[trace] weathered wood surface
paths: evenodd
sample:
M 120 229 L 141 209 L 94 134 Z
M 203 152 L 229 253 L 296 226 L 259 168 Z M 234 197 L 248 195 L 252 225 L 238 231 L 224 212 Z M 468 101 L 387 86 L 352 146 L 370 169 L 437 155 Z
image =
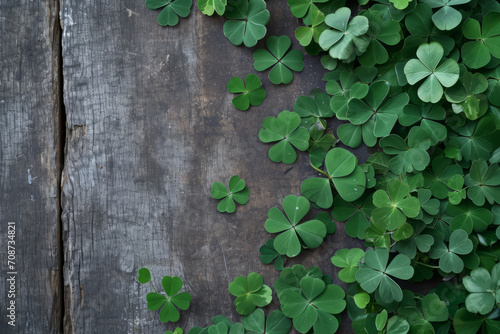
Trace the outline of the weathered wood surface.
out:
M 65 258 L 65 332 L 70 333 L 161 333 L 178 325 L 185 329 L 198 325 L 206 326 L 214 315 L 224 314 L 238 321 L 227 286 L 235 277 L 255 271 L 264 275 L 266 284 L 272 284 L 279 274 L 273 267 L 260 264 L 258 248 L 271 236 L 263 229 L 269 207 L 278 206 L 287 194 L 299 194 L 301 180 L 314 174 L 303 154 L 293 166 L 272 163 L 267 157 L 268 147 L 258 140 L 257 134 L 264 118 L 291 108 L 296 97 L 324 84 L 321 80 L 324 73 L 317 58 L 306 57 L 306 69 L 288 86 L 273 86 L 267 78 L 267 72 L 259 73 L 269 96 L 262 105 L 247 112 L 237 111 L 231 104 L 232 97 L 224 87 L 231 77 L 254 73 L 251 49 L 232 46 L 222 33 L 223 18 L 203 16 L 197 8 L 175 28 L 162 28 L 155 23 L 158 12 L 146 10 L 143 1 L 87 1 L 65 0 L 62 5 L 61 18 L 63 27 L 64 99 L 67 115 L 67 137 L 62 191 Z M 156 313 L 147 310 L 145 297 L 151 287 L 137 284 L 136 273 L 143 265 L 151 269 L 157 286 L 162 275 L 179 275 L 193 296 L 192 307 L 183 313 L 179 324 L 161 324 Z M 227 182 L 234 173 L 246 180 L 251 192 L 249 204 L 238 207 L 235 214 L 221 214 L 216 211 L 217 202 L 209 196 L 211 184 L 216 181 Z M 307 266 L 318 265 L 331 274 L 335 273 L 329 259 L 336 249 L 356 243 L 339 231 L 320 248 L 294 260 Z M 267 3 L 272 14 L 267 35 L 287 35 L 292 37 L 298 21 L 292 17 L 285 1 Z M 348 326 L 342 332 L 351 332 Z
M 57 125 L 59 107 L 57 70 L 59 41 L 56 0 L 34 1 L 22 0 L 16 1 L 0 0 L 0 248 L 0 309 L 0 333 L 58 333 L 60 315 L 58 297 L 59 275 L 57 246 L 58 198 L 56 153 L 58 132 Z M 8 222 L 15 222 L 15 269 L 7 267 L 8 245 Z M 16 314 L 15 327 L 10 326 L 7 308 L 11 300 L 15 300 Z M 15 297 L 9 298 L 10 285 L 5 279 L 15 276 Z M 12 276 L 6 272 L 18 272 Z

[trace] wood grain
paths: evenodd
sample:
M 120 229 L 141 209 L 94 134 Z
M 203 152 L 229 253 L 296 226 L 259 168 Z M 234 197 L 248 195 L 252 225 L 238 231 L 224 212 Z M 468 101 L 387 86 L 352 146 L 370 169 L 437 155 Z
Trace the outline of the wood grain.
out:
M 12 1 L 0 0 L 0 7 L 0 241 L 0 278 L 0 333 L 59 333 L 59 320 L 61 316 L 58 291 L 59 281 L 57 228 L 58 224 L 58 191 L 56 154 L 58 141 L 59 95 L 58 69 L 59 34 L 57 15 L 57 2 L 53 0 L 31 1 L 26 0 Z M 8 298 L 7 272 L 11 270 L 7 266 L 7 222 L 15 222 L 16 232 L 16 258 L 15 262 L 16 280 L 16 298 Z M 16 301 L 16 327 L 7 324 L 6 308 L 11 299 Z
M 223 18 L 203 16 L 197 8 L 175 28 L 163 28 L 156 24 L 157 12 L 147 10 L 142 1 L 87 1 L 65 0 L 62 7 L 64 78 L 64 97 L 68 126 L 63 185 L 63 221 L 64 225 L 66 333 L 95 333 L 112 331 L 118 333 L 161 333 L 178 325 L 186 330 L 196 325 L 206 326 L 214 315 L 224 314 L 239 322 L 227 284 L 236 277 L 255 271 L 264 275 L 266 284 L 271 284 L 280 274 L 271 267 L 260 264 L 258 248 L 271 236 L 263 229 L 269 207 L 278 206 L 287 194 L 299 194 L 302 180 L 314 174 L 304 154 L 291 166 L 271 162 L 267 156 L 268 147 L 259 141 L 257 135 L 263 119 L 291 109 L 296 97 L 324 84 L 321 80 L 324 73 L 318 58 L 306 56 L 306 67 L 289 86 L 273 86 L 267 77 L 267 72 L 259 73 L 269 96 L 262 105 L 245 112 L 235 110 L 225 86 L 231 77 L 254 73 L 251 49 L 233 46 L 222 34 Z M 147 311 L 145 296 L 151 289 L 136 282 L 137 270 L 144 266 L 152 269 L 157 288 L 162 275 L 180 276 L 193 296 L 192 307 L 182 314 L 180 323 L 164 325 L 158 319 L 158 312 Z M 250 202 L 232 214 L 221 214 L 216 211 L 217 202 L 209 196 L 211 184 L 216 181 L 227 182 L 235 173 L 245 179 L 250 190 Z M 294 260 L 307 266 L 316 264 L 333 276 L 334 269 L 329 260 L 335 250 L 353 243 L 340 231 L 320 248 Z M 289 35 L 298 46 L 292 35 L 299 22 L 291 16 L 285 1 L 272 1 L 268 3 L 271 14 L 268 35 Z M 351 332 L 348 325 L 343 333 Z

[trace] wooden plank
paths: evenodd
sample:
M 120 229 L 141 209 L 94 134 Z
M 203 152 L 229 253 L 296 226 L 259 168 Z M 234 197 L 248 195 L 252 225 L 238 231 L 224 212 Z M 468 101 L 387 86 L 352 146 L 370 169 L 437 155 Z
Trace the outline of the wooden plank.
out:
M 60 310 L 58 288 L 59 283 L 57 226 L 58 222 L 58 190 L 56 157 L 57 141 L 57 124 L 59 115 L 58 84 L 58 59 L 59 33 L 57 15 L 57 1 L 52 0 L 34 1 L 22 0 L 13 2 L 1 0 L 0 5 L 0 246 L 1 261 L 0 272 L 0 333 L 58 333 L 60 325 Z M 15 222 L 15 238 L 8 239 L 8 222 Z M 6 309 L 15 301 L 15 323 L 7 316 L 12 313 Z M 8 255 L 14 255 L 9 245 L 15 247 L 14 264 L 8 262 Z
M 301 180 L 314 174 L 303 154 L 293 166 L 272 163 L 267 157 L 268 147 L 258 140 L 257 134 L 264 118 L 291 108 L 296 97 L 325 84 L 320 80 L 324 73 L 317 58 L 306 56 L 306 69 L 288 86 L 273 86 L 267 78 L 267 72 L 259 73 L 269 96 L 262 105 L 247 112 L 235 111 L 225 86 L 231 77 L 254 73 L 251 49 L 232 46 L 222 33 L 223 18 L 203 16 L 197 8 L 175 28 L 161 28 L 155 21 L 157 12 L 147 10 L 141 1 L 64 1 L 62 10 L 65 95 L 68 129 L 63 191 L 63 218 L 65 234 L 66 333 L 97 333 L 112 330 L 118 333 L 156 333 L 175 328 L 175 324 L 162 324 L 158 319 L 158 313 L 147 311 L 145 297 L 151 287 L 138 285 L 136 278 L 137 269 L 144 266 L 151 268 L 157 284 L 163 275 L 180 276 L 194 297 L 191 308 L 183 313 L 179 325 L 184 329 L 207 324 L 214 315 L 224 314 L 238 321 L 227 286 L 235 277 L 255 271 L 264 275 L 266 284 L 271 284 L 280 275 L 272 267 L 260 264 L 258 248 L 271 236 L 263 229 L 269 207 L 278 206 L 287 194 L 299 194 Z M 251 192 L 250 202 L 232 214 L 221 214 L 216 211 L 217 202 L 208 195 L 214 181 L 227 182 L 234 173 L 246 180 Z M 329 260 L 336 249 L 349 245 L 342 233 L 338 233 L 319 249 L 293 261 L 308 265 L 318 265 L 331 275 L 335 271 Z M 285 34 L 292 37 L 298 21 L 292 17 L 286 2 L 268 2 L 272 17 L 268 35 Z

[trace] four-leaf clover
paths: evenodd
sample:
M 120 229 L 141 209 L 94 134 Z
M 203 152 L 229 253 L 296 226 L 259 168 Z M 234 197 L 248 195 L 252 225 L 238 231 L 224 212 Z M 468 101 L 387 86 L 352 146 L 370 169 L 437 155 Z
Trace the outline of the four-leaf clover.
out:
M 239 204 L 243 205 L 247 203 L 249 199 L 249 189 L 245 185 L 245 181 L 236 175 L 230 178 L 229 185 L 229 192 L 226 188 L 225 185 L 219 182 L 216 182 L 212 185 L 211 196 L 216 199 L 222 199 L 218 205 L 216 209 L 220 212 L 234 213 L 236 207 L 234 201 L 238 202 Z
M 175 306 L 182 310 L 188 309 L 192 296 L 186 292 L 178 293 L 183 285 L 182 280 L 176 276 L 172 277 L 166 276 L 162 278 L 161 284 L 167 296 L 154 292 L 148 293 L 146 297 L 148 309 L 154 311 L 162 307 L 162 308 L 159 314 L 159 319 L 163 322 L 175 322 L 179 320 L 180 316 L 179 312 Z
M 433 259 L 439 259 L 439 265 L 440 269 L 447 273 L 453 272 L 454 273 L 461 273 L 464 267 L 464 261 L 457 255 L 468 255 L 473 249 L 473 243 L 469 238 L 467 232 L 461 229 L 456 229 L 450 236 L 448 248 L 443 242 L 438 242 L 433 245 L 430 251 L 429 256 Z
M 256 45 L 258 41 L 264 37 L 267 31 L 265 25 L 269 22 L 270 14 L 266 7 L 266 2 L 263 0 L 234 0 L 229 2 L 224 15 L 229 19 L 224 23 L 223 30 L 224 34 L 232 44 L 237 45 L 243 44 L 248 47 L 252 47 Z
M 463 277 L 463 283 L 465 287 L 470 294 L 466 298 L 465 302 L 467 310 L 472 313 L 479 313 L 484 315 L 490 312 L 496 304 L 500 304 L 500 264 L 497 264 L 492 268 L 491 275 L 486 268 L 477 268 L 471 271 L 470 276 Z
M 245 78 L 245 83 L 241 78 L 237 77 L 232 77 L 227 85 L 228 91 L 235 94 L 241 93 L 232 100 L 233 106 L 239 110 L 243 111 L 248 110 L 250 105 L 255 106 L 261 105 L 266 97 L 266 91 L 262 88 L 262 84 L 258 76 L 254 74 L 248 74 Z
M 237 297 L 234 302 L 237 312 L 242 315 L 249 315 L 254 311 L 256 307 L 263 307 L 269 304 L 272 299 L 272 290 L 268 286 L 263 284 L 263 280 L 262 276 L 254 272 L 248 275 L 248 277 L 240 276 L 236 277 L 233 282 L 231 282 L 228 289 L 231 294 Z

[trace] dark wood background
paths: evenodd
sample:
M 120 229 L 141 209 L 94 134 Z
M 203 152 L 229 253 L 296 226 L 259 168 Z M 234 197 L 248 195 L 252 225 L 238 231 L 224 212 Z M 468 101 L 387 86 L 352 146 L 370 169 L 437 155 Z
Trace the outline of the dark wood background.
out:
M 213 316 L 223 314 L 239 322 L 227 285 L 237 276 L 257 272 L 264 276 L 265 284 L 272 285 L 280 273 L 259 261 L 259 248 L 271 236 L 263 229 L 269 207 L 280 206 L 283 198 L 290 194 L 300 195 L 300 182 L 315 174 L 306 155 L 302 153 L 293 165 L 275 164 L 266 156 L 269 146 L 260 142 L 257 135 L 263 119 L 291 109 L 296 97 L 325 86 L 321 79 L 325 72 L 317 57 L 305 56 L 305 69 L 288 86 L 274 86 L 265 72 L 259 73 L 253 69 L 252 51 L 265 45 L 262 41 L 253 49 L 233 46 L 222 34 L 223 18 L 203 16 L 194 3 L 191 15 L 176 27 L 164 28 L 155 23 L 158 11 L 149 11 L 140 0 L 77 1 L 71 0 L 10 1 L 0 0 L 0 164 L 1 278 L 6 274 L 7 221 L 17 222 L 17 327 L 9 327 L 4 312 L 7 285 L 0 279 L 0 333 L 161 333 L 178 325 L 186 330 L 196 325 L 207 326 Z M 137 283 L 137 270 L 142 267 L 151 268 L 157 288 L 163 275 L 180 276 L 193 297 L 190 309 L 183 312 L 179 324 L 161 324 L 157 313 L 147 310 L 145 298 L 151 287 Z M 268 96 L 261 106 L 242 112 L 233 108 L 226 84 L 232 76 L 243 76 L 255 72 L 262 80 Z M 250 189 L 250 202 L 232 214 L 222 214 L 216 211 L 217 201 L 210 197 L 211 184 L 216 181 L 227 182 L 235 173 L 243 178 Z M 345 235 L 342 224 L 337 224 L 338 232 L 318 249 L 309 251 L 290 262 L 318 266 L 337 280 L 335 268 L 329 260 L 337 249 L 360 244 Z M 271 16 L 267 35 L 289 35 L 294 47 L 302 49 L 294 37 L 294 31 L 300 22 L 292 16 L 285 1 L 269 0 Z M 341 333 L 351 333 L 350 324 L 343 322 Z M 356 152 L 362 162 L 367 156 L 363 149 Z M 268 309 L 277 308 L 276 300 Z

